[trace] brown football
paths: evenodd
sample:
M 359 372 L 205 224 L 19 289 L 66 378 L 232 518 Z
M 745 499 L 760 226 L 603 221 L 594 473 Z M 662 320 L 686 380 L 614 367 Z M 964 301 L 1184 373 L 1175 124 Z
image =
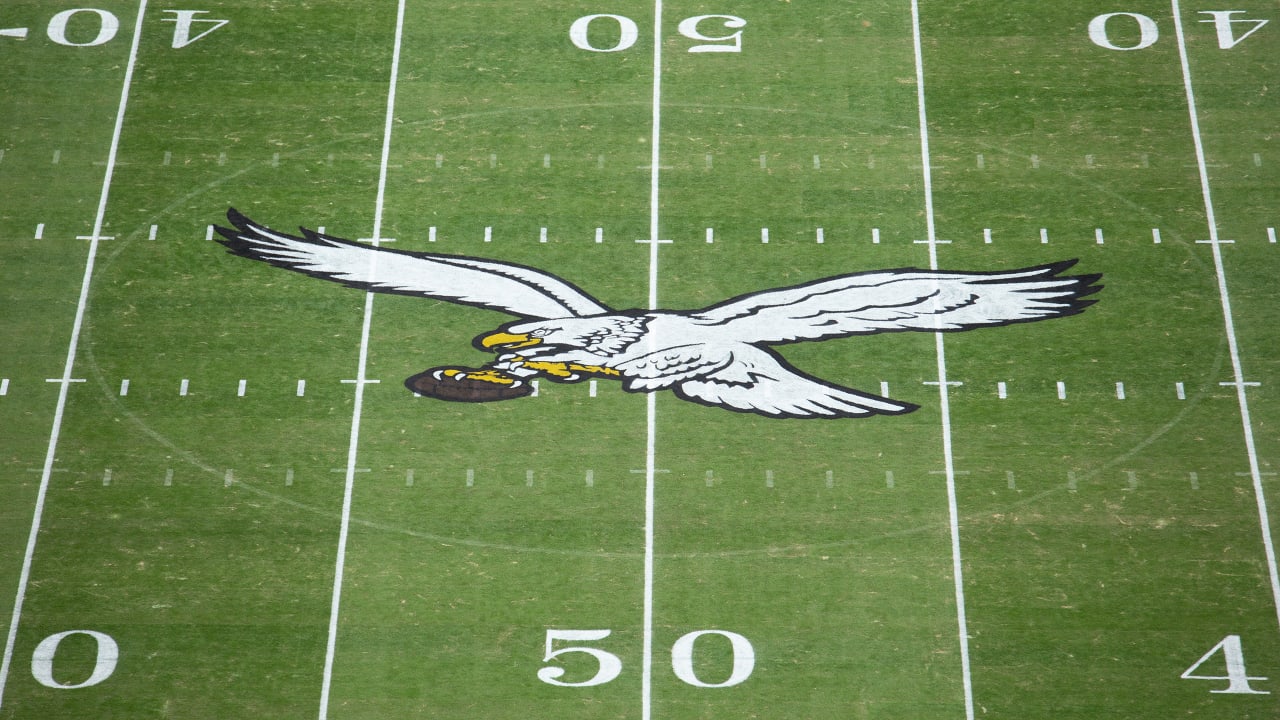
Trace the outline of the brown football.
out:
M 412 376 L 406 379 L 405 384 L 408 389 L 417 394 L 442 400 L 462 402 L 483 402 L 503 400 L 526 396 L 533 392 L 532 384 L 519 380 L 509 384 L 465 378 L 459 380 L 442 375 L 444 370 L 475 371 L 470 368 L 452 367 L 436 367 Z

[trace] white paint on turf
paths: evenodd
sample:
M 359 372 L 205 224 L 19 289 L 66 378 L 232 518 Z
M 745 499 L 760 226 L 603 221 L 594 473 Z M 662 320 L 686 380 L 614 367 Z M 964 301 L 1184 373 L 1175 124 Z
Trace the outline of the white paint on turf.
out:
M 327 720 L 332 684 L 332 673 L 335 656 L 347 543 L 349 535 L 353 490 L 356 473 L 364 390 L 368 382 L 367 375 L 368 349 L 372 316 L 374 293 L 366 290 L 355 386 L 355 394 L 345 476 L 343 500 L 337 551 L 319 709 L 319 720 Z M 372 236 L 372 243 L 377 248 L 381 237 L 390 146 L 394 117 L 395 102 L 405 14 L 405 0 L 398 1 L 385 115 L 383 139 L 376 196 Z M 377 255 L 368 269 L 372 275 Z
M 654 560 L 656 441 L 656 393 L 647 393 L 646 398 L 646 446 L 644 546 L 642 614 L 641 720 L 652 720 Z M 652 88 L 650 184 L 649 273 L 648 307 L 651 311 L 658 309 L 659 215 L 659 210 L 662 67 L 662 40 L 663 0 L 655 0 L 652 67 L 653 81 Z M 649 343 L 655 342 L 650 334 Z
M 1232 369 L 1242 427 L 1243 434 L 1259 519 L 1263 546 L 1269 572 L 1273 607 L 1280 623 L 1280 579 L 1260 467 L 1256 449 L 1245 380 L 1239 351 L 1217 224 L 1204 148 L 1201 136 L 1196 102 L 1180 9 L 1179 0 L 1171 0 L 1171 4 L 1183 81 L 1208 230 L 1209 238 Z
M 116 163 L 122 130 L 137 57 L 147 0 L 140 0 L 128 59 L 125 70 L 92 232 L 62 375 L 58 381 L 59 389 L 51 431 L 36 498 L 31 525 L 25 550 L 3 655 L 0 661 L 0 708 L 3 708 L 5 690 L 12 662 L 13 653 L 31 572 L 31 568 L 54 464 L 70 387 L 72 383 L 77 349 L 87 308 L 90 287 Z
M 963 697 L 966 720 L 974 720 L 974 707 L 961 549 L 952 438 L 944 333 L 940 331 L 935 333 L 939 398 L 942 427 L 942 447 L 947 491 L 954 591 Z M 937 238 L 932 189 L 932 176 L 925 89 L 925 83 L 918 0 L 911 0 L 911 12 L 921 158 L 928 249 L 931 270 L 938 270 Z

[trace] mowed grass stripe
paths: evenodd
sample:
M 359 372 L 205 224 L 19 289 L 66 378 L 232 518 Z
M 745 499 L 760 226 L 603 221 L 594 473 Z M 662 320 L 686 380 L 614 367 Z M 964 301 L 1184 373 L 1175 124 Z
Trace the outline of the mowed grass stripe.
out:
M 313 543 L 332 548 L 338 493 L 327 483 L 292 488 L 300 493 L 285 501 L 258 487 L 283 455 L 298 460 L 297 448 L 310 448 L 299 467 L 301 477 L 323 476 L 335 462 L 315 459 L 330 451 L 326 417 L 334 399 L 324 388 L 312 388 L 302 406 L 287 413 L 298 428 L 275 428 L 269 445 L 245 438 L 268 435 L 252 429 L 266 418 L 226 403 L 245 401 L 228 392 L 225 401 L 193 392 L 192 404 L 174 414 L 135 392 L 121 402 L 82 392 L 72 397 L 64 441 L 81 452 L 58 460 L 68 481 L 51 490 L 51 514 L 41 539 L 53 564 L 32 595 L 28 649 L 48 633 L 89 624 L 119 639 L 124 657 L 155 657 L 152 663 L 114 674 L 103 690 L 120 706 L 162 707 L 192 717 L 258 714 L 254 708 L 307 707 L 313 714 L 323 651 L 324 607 L 312 607 L 312 596 L 327 589 L 327 578 L 310 570 L 333 565 L 312 555 Z M 243 320 L 255 304 L 279 317 L 242 288 L 256 284 L 230 281 L 209 260 L 222 257 L 216 245 L 176 244 L 147 248 L 127 239 L 144 238 L 156 212 L 177 198 L 187 200 L 174 217 L 218 220 L 230 198 L 207 196 L 212 186 L 173 166 L 165 178 L 130 162 L 121 166 L 113 196 L 113 227 L 123 227 L 122 240 L 104 255 L 83 343 L 87 377 L 135 365 L 159 367 L 195 357 L 216 374 L 258 352 L 268 359 L 290 357 L 307 346 L 279 329 L 268 339 L 259 334 L 264 324 Z M 279 33 L 282 15 L 267 22 L 234 22 L 235 33 L 210 37 L 212 56 L 197 51 L 165 56 L 166 44 L 144 40 L 143 61 L 163 62 L 205 79 L 206 94 L 192 98 L 188 84 L 177 94 L 168 93 L 170 73 L 139 74 L 140 101 L 133 105 L 121 152 L 147 154 L 148 137 L 135 137 L 133 127 L 147 127 L 155 142 L 169 144 L 160 105 L 171 116 L 178 97 L 193 109 L 208 101 L 234 114 L 236 93 L 222 93 L 245 79 L 229 69 L 246 32 Z M 14 676 L 25 706 L 38 716 L 79 716 L 86 701 L 101 709 L 104 697 L 42 689 L 30 677 Z M 152 504 L 145 488 L 125 482 L 136 475 L 162 477 L 172 458 L 198 476 L 212 469 L 211 495 L 202 483 L 175 483 L 169 500 Z M 107 496 L 90 498 L 78 493 L 81 457 L 110 463 L 113 475 Z M 300 177 L 281 183 L 285 164 L 237 175 L 237 182 L 278 192 Z M 245 672 L 259 680 L 230 695 L 217 668 L 247 659 L 261 665 Z M 242 140 L 293 142 L 286 123 L 270 123 Z M 88 587 L 109 587 L 116 601 L 86 613 L 83 596 Z M 282 96 L 268 92 L 272 103 L 298 103 L 305 108 L 318 101 L 314 85 L 304 93 Z M 346 329 L 327 306 L 321 313 L 330 338 Z M 236 337 L 215 353 L 206 348 L 210 338 L 225 338 L 229 327 Z M 59 653 L 61 671 L 76 674 L 78 666 L 72 654 Z M 280 117 L 296 116 L 307 137 L 315 128 L 302 112 L 284 111 Z M 343 91 L 342 100 L 356 118 L 363 103 Z M 276 69 L 315 68 L 314 60 L 295 59 Z M 333 37 L 304 36 L 302 46 L 316 41 L 334 49 Z M 136 574 L 98 573 L 98 568 L 123 566 Z M 224 488 L 224 468 L 235 466 L 234 483 Z M 323 351 L 301 355 L 324 368 Z M 218 112 L 197 113 L 202 123 L 217 122 Z M 338 15 L 333 5 L 300 11 Z M 175 302 L 175 286 L 186 285 L 186 300 Z M 328 23 L 350 37 L 351 24 Z M 310 303 L 292 296 L 292 312 Z M 101 487 L 101 469 L 92 478 Z
M 534 400 L 467 406 L 411 397 L 386 377 L 368 402 L 361 451 L 368 465 L 408 464 L 457 481 L 450 490 L 415 471 L 411 496 L 403 486 L 356 485 L 356 513 L 375 513 L 391 531 L 352 530 L 349 587 L 360 588 L 344 601 L 344 632 L 356 639 L 335 664 L 334 707 L 373 717 L 423 707 L 440 714 L 467 712 L 483 687 L 486 713 L 498 717 L 522 715 L 531 702 L 553 714 L 577 716 L 603 706 L 619 714 L 638 710 L 643 532 L 642 528 L 644 449 L 643 401 L 602 383 L 598 398 L 588 398 L 586 386 L 548 386 Z M 416 146 L 397 137 L 388 184 L 388 222 L 408 224 L 428 207 L 441 228 L 472 217 L 478 231 L 492 226 L 486 246 L 476 231 L 475 254 L 520 262 L 560 275 L 613 305 L 643 305 L 647 249 L 634 240 L 646 238 L 648 183 L 645 158 L 599 164 L 554 162 L 488 166 L 485 153 L 474 153 L 475 137 L 495 138 L 491 155 L 516 158 L 525 143 L 572 142 L 573 156 L 595 157 L 614 140 L 559 130 L 567 118 L 613 130 L 617 112 L 626 120 L 629 149 L 633 119 L 640 135 L 648 135 L 648 66 L 605 91 L 609 101 L 559 113 L 538 109 L 549 102 L 546 88 L 563 86 L 556 98 L 572 100 L 574 75 L 565 65 L 587 62 L 563 37 L 563 26 L 530 20 L 531 9 L 508 4 L 509 14 L 478 4 L 428 21 L 407 22 L 404 68 L 412 75 L 427 55 L 437 58 L 417 79 L 402 78 L 400 112 L 405 126 L 432 131 L 437 155 L 480 157 L 480 170 L 442 188 L 417 186 L 408 156 Z M 370 344 L 372 361 L 397 379 L 429 366 L 483 363 L 470 346 L 471 338 L 511 318 L 496 313 L 389 296 L 380 299 Z M 537 677 L 548 628 L 608 628 L 612 636 L 602 647 L 624 658 L 625 675 L 599 690 L 577 692 L 544 684 Z M 512 91 L 497 81 L 468 76 L 464 85 L 450 77 L 472 57 L 464 39 L 496 36 L 535 44 L 546 67 L 529 68 L 514 55 L 498 57 L 498 73 L 532 72 L 547 83 L 540 92 Z M 540 227 L 559 227 L 580 216 L 588 229 L 583 243 L 537 242 Z M 471 117 L 454 110 L 497 92 L 514 111 Z M 564 657 L 568 683 L 590 678 L 591 668 L 571 654 Z M 399 249 L 425 249 L 430 236 L 401 234 Z M 593 243 L 594 228 L 605 225 L 617 242 Z M 457 119 L 457 127 L 420 122 L 436 113 Z M 529 230 L 499 232 L 504 214 Z M 435 680 L 405 682 L 405 670 Z M 413 529 L 415 536 L 399 537 L 393 528 Z M 518 123 L 524 137 L 505 139 Z
M 319 714 L 320 720 L 327 720 L 329 707 L 333 666 L 336 650 L 353 495 L 359 455 L 360 431 L 365 391 L 367 384 L 380 382 L 367 377 L 370 332 L 374 302 L 374 292 L 365 291 L 356 376 L 353 381 L 354 395 L 350 436 L 345 470 L 343 498 L 324 666 L 323 670 Z M 405 0 L 398 0 L 386 103 L 386 108 L 371 237 L 372 246 L 377 249 L 382 241 L 382 228 L 388 164 L 390 153 L 405 12 Z M 368 271 L 371 278 L 376 270 L 376 258 Z
M 667 497 L 660 520 L 658 647 L 699 628 L 715 627 L 739 633 L 755 645 L 756 672 L 743 685 L 712 693 L 658 675 L 655 702 L 669 713 L 689 707 L 708 715 L 737 716 L 766 708 L 786 716 L 837 712 L 960 712 L 963 696 L 957 649 L 944 479 L 929 472 L 942 470 L 940 416 L 933 407 L 905 417 L 843 422 L 779 422 L 724 413 L 718 418 L 669 398 L 659 398 L 666 474 L 660 478 L 659 497 Z M 745 147 L 808 156 L 862 155 L 870 145 L 880 159 L 887 127 L 917 127 L 915 85 L 894 79 L 913 74 L 910 14 L 906 5 L 863 10 L 826 6 L 822 28 L 787 14 L 753 12 L 748 27 L 764 28 L 741 58 L 670 55 L 667 157 L 695 157 L 722 146 L 711 169 L 681 167 L 665 172 L 667 235 L 696 239 L 664 248 L 664 305 L 685 308 L 705 306 L 741 294 L 857 270 L 922 265 L 928 261 L 913 241 L 925 237 L 918 136 L 907 132 L 885 139 L 900 161 L 836 178 L 774 162 L 730 164 L 719 156 L 756 157 Z M 837 383 L 874 390 L 886 366 L 903 375 L 894 396 L 927 401 L 937 391 L 918 383 L 938 377 L 935 346 L 928 334 L 797 343 L 780 349 L 794 365 Z M 899 497 L 884 500 L 866 485 L 833 494 L 813 492 L 826 484 L 795 484 L 794 473 L 824 478 L 824 470 L 870 476 L 885 490 L 890 471 Z M 779 244 L 776 227 L 802 223 L 826 228 L 825 243 Z M 871 526 L 924 528 L 901 542 L 866 547 L 858 541 Z M 696 652 L 705 679 L 725 679 L 729 664 L 710 640 Z M 830 227 L 866 228 L 855 242 L 832 243 Z M 760 548 L 761 561 L 734 563 L 735 552 Z M 870 229 L 890 227 L 902 234 L 875 244 Z M 705 493 L 707 469 L 721 492 Z M 712 243 L 696 242 L 708 226 L 715 228 Z M 893 468 L 880 467 L 880 455 L 902 461 Z M 891 597 L 901 603 L 901 615 L 886 611 Z M 898 572 L 907 565 L 921 569 L 909 579 Z M 770 243 L 761 243 L 761 227 L 770 227 Z M 848 149 L 827 150 L 838 136 Z M 923 665 L 915 659 L 932 655 L 939 661 Z
M 1266 498 L 1256 446 L 1247 393 L 1250 386 L 1258 384 L 1246 381 L 1241 359 L 1221 246 L 1216 213 L 1212 196 L 1204 146 L 1200 131 L 1200 124 L 1179 1 L 1171 0 L 1181 68 L 1209 237 L 1207 241 L 1211 249 L 1232 369 L 1233 381 L 1229 384 L 1235 388 L 1250 476 L 1256 501 L 1264 551 L 1272 590 L 1272 606 L 1280 622 L 1280 578 Z
M 89 245 L 63 370 L 59 383 L 59 390 L 46 452 L 34 505 L 30 527 L 2 658 L 0 662 L 0 708 L 3 705 L 33 562 L 62 429 L 63 418 L 72 384 L 85 381 L 74 377 L 75 363 L 100 241 L 105 219 L 132 82 L 146 9 L 146 0 L 140 0 L 118 103 L 91 235 L 80 239 L 88 240 Z
M 1097 50 L 1057 18 L 1027 14 L 994 22 L 989 13 L 940 8 L 937 70 L 945 78 L 933 115 L 947 126 L 933 137 L 954 156 L 974 147 L 1004 147 L 1011 156 L 1024 156 L 1045 137 L 1057 135 L 1061 155 L 1085 155 L 1109 129 L 1112 144 L 1150 150 L 1151 167 L 1128 170 L 1096 163 L 1089 176 L 1062 172 L 1040 192 L 1036 178 L 1002 191 L 973 171 L 943 180 L 939 212 L 966 226 L 982 228 L 977 219 L 1003 205 L 1008 218 L 1041 217 L 1050 227 L 1088 216 L 1106 230 L 1106 255 L 1081 251 L 1082 261 L 1105 275 L 1099 304 L 1077 319 L 1036 329 L 1037 368 L 1058 368 L 1070 404 L 1080 399 L 1074 388 L 1122 366 L 1148 365 L 1150 382 L 1167 379 L 1184 407 L 1132 411 L 1133 383 L 1125 382 L 1128 399 L 1109 408 L 1090 402 L 1055 417 L 1039 416 L 1017 396 L 985 409 L 956 395 L 957 433 L 973 449 L 965 466 L 980 477 L 1013 471 L 1021 497 L 991 495 L 994 482 L 961 489 L 967 517 L 977 699 L 993 716 L 1016 717 L 1050 708 L 1058 716 L 1093 717 L 1110 711 L 1143 718 L 1192 709 L 1267 717 L 1275 708 L 1270 700 L 1215 697 L 1205 683 L 1180 680 L 1178 675 L 1234 627 L 1246 628 L 1246 641 L 1275 620 L 1252 599 L 1267 593 L 1266 575 L 1240 512 L 1250 505 L 1234 473 L 1244 468 L 1233 394 L 1217 385 L 1230 362 L 1221 344 L 1222 322 L 1214 301 L 1213 269 L 1192 241 L 1204 235 L 1199 212 L 1182 222 L 1142 222 L 1199 203 L 1197 177 L 1187 155 L 1186 107 L 1180 105 L 1178 62 L 1172 36 L 1143 54 Z M 957 377 L 975 377 L 1024 361 L 968 338 L 955 338 Z M 1178 251 L 1147 256 L 1133 244 L 1112 251 L 1116 231 L 1135 237 L 1160 226 L 1163 251 L 1178 237 Z M 1140 707 L 1123 685 L 1130 681 L 1160 687 L 1163 699 Z M 1222 585 L 1203 564 L 1217 561 L 1225 567 L 1253 567 L 1240 581 Z M 1027 493 L 1023 476 L 1059 478 L 1068 471 L 1068 486 Z M 1099 647 L 1121 670 L 1100 680 L 1094 671 Z M 1248 663 L 1266 662 L 1274 649 L 1255 640 Z M 1057 648 L 1056 661 L 1041 665 L 1025 650 Z M 1032 102 L 1064 109 L 1064 114 L 1021 114 Z M 1078 67 L 1054 69 L 1065 52 L 1083 58 Z M 1011 348 L 1026 349 L 1023 331 L 1011 329 Z M 1217 528 L 1208 545 L 1191 524 Z M 1173 377 L 1175 365 L 1194 373 L 1196 381 Z M 1018 262 L 1018 249 L 992 247 Z M 960 244 L 948 251 L 977 259 Z M 1035 688 L 1020 682 L 1032 675 L 1042 681 Z M 1060 133 L 1068 123 L 1077 130 L 1073 137 Z M 1184 626 L 1170 627 L 1173 617 L 1188 619 Z M 1157 569 L 1146 557 L 1174 565 Z M 1084 22 L 1092 15 L 1070 8 Z M 1219 559 L 1218 547 L 1234 548 Z M 1077 222 L 1085 239 L 1091 228 Z M 983 82 L 997 72 L 1001 82 Z

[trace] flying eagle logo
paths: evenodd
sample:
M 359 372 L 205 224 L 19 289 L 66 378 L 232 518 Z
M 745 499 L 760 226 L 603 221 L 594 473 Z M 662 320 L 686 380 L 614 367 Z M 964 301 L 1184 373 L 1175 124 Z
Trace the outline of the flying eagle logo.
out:
M 534 378 L 570 383 L 590 378 L 615 379 L 629 392 L 672 391 L 677 397 L 706 405 L 777 418 L 848 418 L 908 413 L 918 406 L 830 383 L 794 368 L 773 349 L 783 344 L 902 331 L 953 332 L 1075 315 L 1096 301 L 1087 297 L 1101 290 L 1099 274 L 1065 275 L 1076 259 L 1008 271 L 964 272 L 905 268 L 844 274 L 789 287 L 750 293 L 696 311 L 614 310 L 554 274 L 518 264 L 455 255 L 391 250 L 301 229 L 301 236 L 283 234 L 256 223 L 231 208 L 227 215 L 232 228 L 218 227 L 221 242 L 233 254 L 366 291 L 436 299 L 505 313 L 517 319 L 474 339 L 475 346 L 497 356 L 482 368 L 436 367 L 406 379 L 409 390 L 438 399 L 477 402 L 530 395 Z

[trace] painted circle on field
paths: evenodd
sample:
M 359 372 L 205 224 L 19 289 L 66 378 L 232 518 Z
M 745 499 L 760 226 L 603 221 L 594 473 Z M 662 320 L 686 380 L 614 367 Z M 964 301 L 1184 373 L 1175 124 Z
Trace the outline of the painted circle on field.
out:
M 218 462 L 204 458 L 194 449 L 179 446 L 140 415 L 130 410 L 126 399 L 119 396 L 93 352 L 92 327 L 85 328 L 83 346 L 87 364 L 106 398 L 145 434 L 186 463 L 218 478 L 225 477 L 222 468 L 232 463 L 231 459 Z M 547 547 L 534 541 L 523 543 L 498 542 L 491 539 L 439 535 L 422 528 L 404 527 L 360 517 L 358 508 L 351 522 L 363 526 L 444 543 L 511 551 L 587 556 L 634 557 L 643 554 L 630 548 L 600 549 Z M 706 553 L 710 555 L 769 554 L 782 550 L 853 545 L 935 529 L 937 525 L 932 524 L 889 533 L 812 546 L 783 541 L 772 542 L 767 538 L 754 538 L 752 546 Z M 621 105 L 591 104 L 552 106 L 541 108 L 499 109 L 405 123 L 403 127 L 448 123 L 464 123 L 470 120 L 519 113 L 526 116 L 532 113 L 562 114 L 566 111 L 594 108 L 647 107 L 647 102 Z M 190 218 L 180 213 L 182 207 L 192 205 L 193 201 L 253 172 L 276 172 L 263 163 L 241 168 L 190 192 L 174 201 L 150 219 L 153 225 L 164 219 L 178 218 L 188 222 Z M 670 112 L 720 112 L 788 114 L 837 119 L 848 117 L 842 114 L 761 107 L 741 107 L 694 104 L 666 106 Z M 264 484 L 250 481 L 241 472 L 235 486 L 289 505 L 330 517 L 333 511 L 301 503 Z M 1151 444 L 1184 418 L 1193 406 L 1192 402 L 1163 426 L 1157 428 L 1143 441 L 1098 469 L 1095 473 L 1121 462 Z M 1074 182 L 1091 185 L 1127 205 L 1139 216 L 1152 217 L 1150 213 L 1130 200 L 1067 169 L 1042 165 L 1043 169 L 1069 178 Z M 300 159 L 324 149 L 353 142 L 369 142 L 370 135 L 361 134 L 343 137 L 280 155 L 281 160 Z M 112 246 L 111 252 L 101 263 L 100 273 L 106 273 L 113 262 L 129 245 L 143 239 L 144 231 L 140 228 Z M 1167 236 L 1170 245 L 1178 245 L 1192 262 L 1204 266 L 1204 261 L 1190 251 L 1195 246 L 1179 237 Z M 1026 158 L 999 146 L 989 146 L 992 151 L 1015 157 Z M 1027 504 L 1047 493 L 1017 500 L 1009 506 Z M 672 558 L 698 554 L 671 554 Z M 1065 485 L 1048 492 L 1065 491 Z M 1209 391 L 1202 388 L 1200 396 Z

